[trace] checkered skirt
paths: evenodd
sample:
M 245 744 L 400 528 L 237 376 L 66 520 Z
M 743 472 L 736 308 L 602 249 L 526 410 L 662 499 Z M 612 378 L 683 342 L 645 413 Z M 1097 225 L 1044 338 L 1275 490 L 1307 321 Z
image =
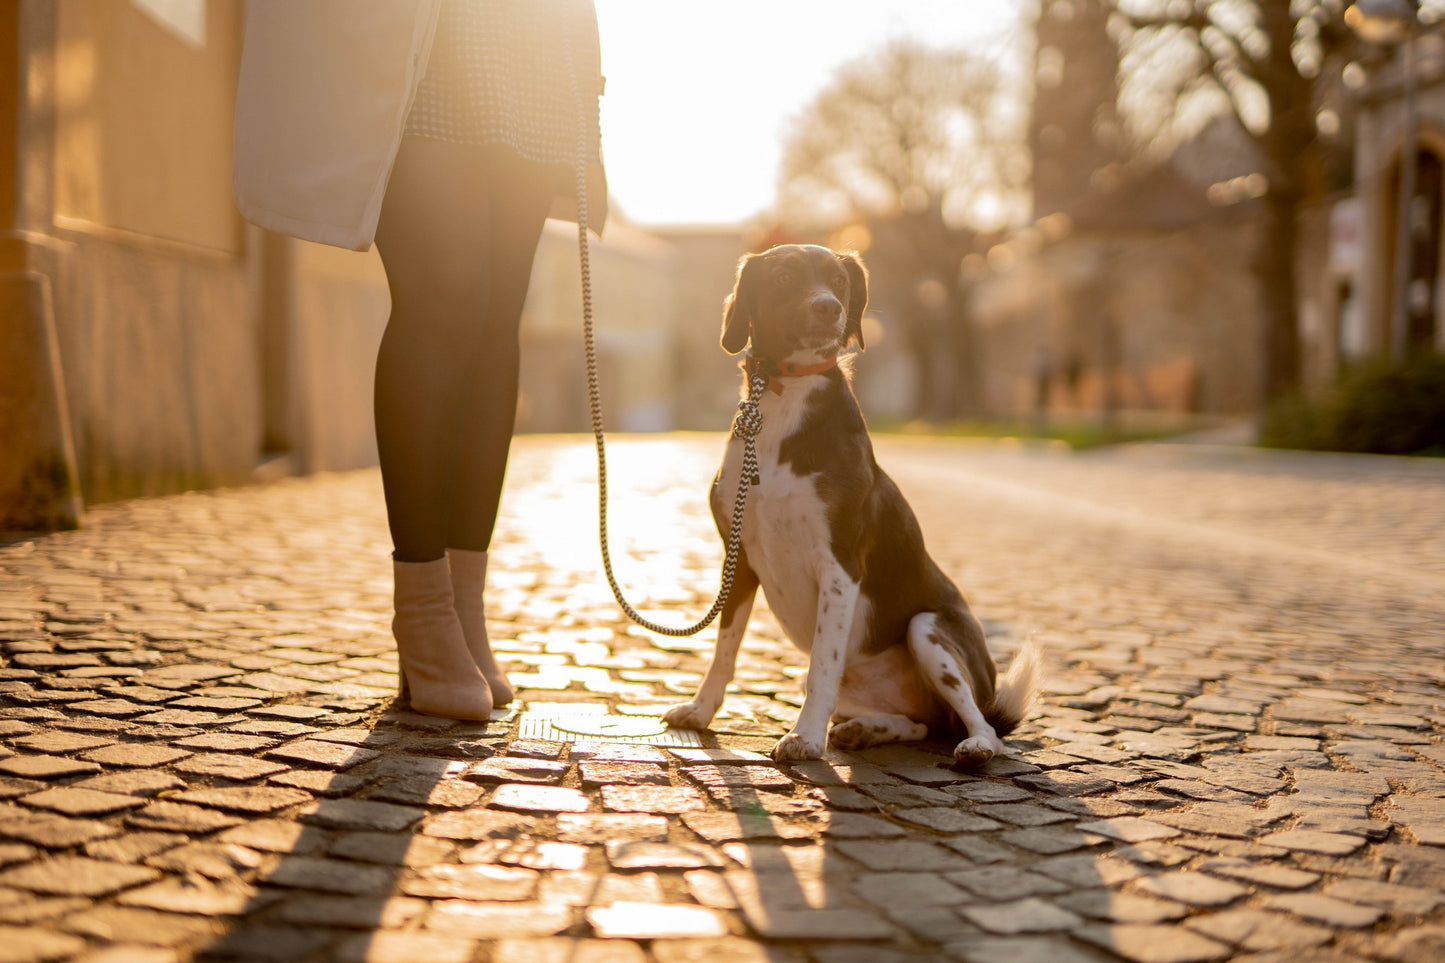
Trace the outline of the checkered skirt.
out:
M 525 159 L 542 164 L 574 164 L 578 156 L 579 122 L 584 128 L 589 159 L 599 157 L 597 97 L 601 84 L 595 14 L 591 0 L 444 0 L 429 61 L 406 122 L 406 134 L 460 144 L 509 146 Z

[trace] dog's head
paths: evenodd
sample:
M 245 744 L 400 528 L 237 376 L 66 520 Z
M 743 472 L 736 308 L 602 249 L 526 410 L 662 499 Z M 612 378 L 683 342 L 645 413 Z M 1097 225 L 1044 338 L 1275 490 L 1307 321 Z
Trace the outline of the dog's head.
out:
M 721 345 L 729 354 L 738 354 L 751 343 L 754 356 L 776 362 L 805 363 L 830 357 L 853 341 L 863 349 L 861 323 L 867 300 L 867 275 L 856 254 L 838 253 L 817 245 L 781 245 L 759 254 L 747 255 L 740 261 L 734 290 L 726 299 Z

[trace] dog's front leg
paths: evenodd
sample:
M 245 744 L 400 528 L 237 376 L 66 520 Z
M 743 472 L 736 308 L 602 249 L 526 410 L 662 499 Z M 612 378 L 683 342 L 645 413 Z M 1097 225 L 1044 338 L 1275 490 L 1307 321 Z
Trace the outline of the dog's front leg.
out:
M 775 746 L 772 752 L 773 758 L 780 761 L 821 758 L 825 748 L 829 722 L 837 702 L 840 683 L 846 666 L 848 645 L 861 588 L 836 562 L 830 562 L 820 578 L 816 621 L 806 681 L 804 702 L 794 726 Z
M 661 718 L 669 725 L 685 729 L 706 729 L 724 701 L 727 687 L 734 675 L 736 660 L 759 585 L 757 576 L 740 556 L 735 572 L 730 595 L 721 613 L 717 640 L 712 660 L 701 685 L 691 701 L 666 710 Z

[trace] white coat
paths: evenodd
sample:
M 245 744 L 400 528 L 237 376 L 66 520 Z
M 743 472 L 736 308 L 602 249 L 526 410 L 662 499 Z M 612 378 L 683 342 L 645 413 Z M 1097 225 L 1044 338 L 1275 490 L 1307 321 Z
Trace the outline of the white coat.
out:
M 246 219 L 270 230 L 354 250 L 367 250 L 372 244 L 386 188 L 418 85 L 424 74 L 442 0 L 248 0 L 235 115 L 233 185 L 237 207 Z M 598 230 L 606 217 L 606 194 L 598 163 L 588 177 L 591 226 Z

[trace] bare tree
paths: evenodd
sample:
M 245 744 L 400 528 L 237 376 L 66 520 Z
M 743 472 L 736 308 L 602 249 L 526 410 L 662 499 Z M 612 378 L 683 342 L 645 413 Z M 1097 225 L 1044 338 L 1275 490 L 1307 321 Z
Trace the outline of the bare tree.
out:
M 1322 195 L 1329 148 L 1317 125 L 1321 91 L 1332 87 L 1325 80 L 1338 72 L 1354 42 L 1342 19 L 1348 0 L 1116 0 L 1115 26 L 1121 53 L 1121 105 L 1136 137 L 1168 148 L 1200 115 L 1224 109 L 1232 113 L 1257 145 L 1268 185 L 1262 198 L 1262 236 L 1253 268 L 1264 300 L 1260 339 L 1261 372 L 1260 399 L 1265 402 L 1290 394 L 1299 386 L 1300 373 L 1295 266 L 1300 205 Z
M 867 226 L 872 236 L 869 258 L 880 303 L 888 304 L 917 365 L 920 415 L 948 417 L 982 408 L 977 354 L 960 287 L 960 263 L 975 247 L 979 232 L 1019 220 L 1026 210 L 1025 112 L 999 64 L 975 52 L 934 49 L 899 40 L 862 59 L 846 65 L 795 122 L 785 142 L 778 209 L 789 223 L 828 230 L 852 223 Z

